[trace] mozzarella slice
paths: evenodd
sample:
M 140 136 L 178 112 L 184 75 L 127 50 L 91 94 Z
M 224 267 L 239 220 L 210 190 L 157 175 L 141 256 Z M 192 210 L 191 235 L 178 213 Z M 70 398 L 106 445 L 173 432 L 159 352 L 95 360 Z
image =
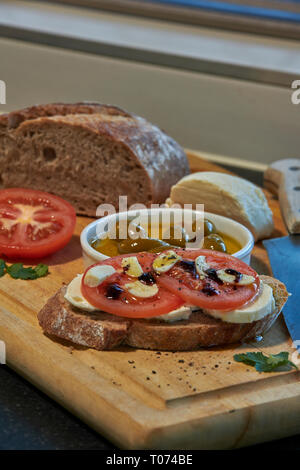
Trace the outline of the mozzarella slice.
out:
M 169 250 L 160 254 L 155 260 L 153 263 L 153 269 L 158 273 L 162 273 L 166 272 L 172 268 L 181 258 L 181 257 L 176 254 L 173 250 Z
M 81 292 L 81 286 L 82 274 L 79 274 L 70 282 L 67 288 L 66 294 L 65 294 L 64 298 L 74 306 L 82 310 L 91 312 L 93 311 L 97 311 L 97 308 L 90 304 L 83 296 Z
M 236 323 L 250 323 L 258 320 L 275 311 L 275 301 L 273 296 L 273 292 L 272 288 L 268 285 L 261 282 L 261 292 L 259 296 L 252 302 L 243 307 L 232 311 L 224 312 L 216 310 L 202 310 L 206 313 L 225 322 Z
M 150 320 L 154 318 L 155 319 L 163 320 L 163 321 L 172 323 L 172 322 L 189 319 L 190 316 L 192 312 L 191 307 L 187 306 L 183 306 L 179 308 L 170 312 L 169 313 L 154 317 L 151 317 Z
M 130 283 L 125 284 L 124 286 L 126 290 L 136 297 L 146 298 L 151 297 L 157 294 L 158 292 L 158 288 L 156 284 L 151 285 L 147 285 L 137 280 L 137 281 Z
M 138 257 L 133 256 L 129 257 L 123 258 L 121 264 L 124 269 L 125 267 L 125 270 L 126 274 L 132 277 L 138 277 L 142 275 L 143 271 L 141 266 L 137 258 Z
M 116 271 L 112 266 L 108 265 L 98 265 L 100 266 L 95 266 L 90 269 L 87 273 L 85 277 L 84 282 L 87 286 L 92 287 L 96 287 L 99 285 L 106 279 L 116 272 Z

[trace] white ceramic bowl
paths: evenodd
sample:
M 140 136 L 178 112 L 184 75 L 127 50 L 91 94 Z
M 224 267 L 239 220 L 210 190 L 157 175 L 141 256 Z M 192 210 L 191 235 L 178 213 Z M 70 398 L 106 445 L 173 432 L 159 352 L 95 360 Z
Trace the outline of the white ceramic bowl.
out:
M 90 244 L 94 239 L 99 238 L 105 234 L 107 230 L 108 224 L 113 219 L 124 220 L 124 218 L 136 216 L 136 211 L 129 211 L 113 214 L 96 220 L 89 224 L 82 232 L 80 237 L 83 255 L 84 265 L 87 267 L 97 262 L 108 258 L 109 257 L 93 248 Z M 250 258 L 254 243 L 253 237 L 250 231 L 241 224 L 228 218 L 218 215 L 206 212 L 205 213 L 205 217 L 213 222 L 217 230 L 238 240 L 242 246 L 242 249 L 232 255 L 236 257 L 248 264 L 250 264 Z M 197 212 L 186 209 L 176 209 L 163 208 L 159 209 L 142 209 L 138 211 L 141 216 L 145 216 L 150 213 L 158 214 L 164 211 L 180 211 Z

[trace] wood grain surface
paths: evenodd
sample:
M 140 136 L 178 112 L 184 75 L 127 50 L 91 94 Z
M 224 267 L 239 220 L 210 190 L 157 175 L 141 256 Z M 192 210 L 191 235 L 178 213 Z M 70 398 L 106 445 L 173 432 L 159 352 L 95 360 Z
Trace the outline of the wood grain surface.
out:
M 59 288 L 83 270 L 79 237 L 81 231 L 92 219 L 78 217 L 75 235 L 68 247 L 46 259 L 50 267 L 50 276 L 32 281 L 14 280 L 5 275 L 0 281 L 0 339 L 6 342 L 8 365 L 91 426 L 119 446 L 128 449 L 218 449 L 238 447 L 290 435 L 300 431 L 300 392 L 299 373 L 292 371 L 262 374 L 243 364 L 234 362 L 233 356 L 236 352 L 258 350 L 275 353 L 284 350 L 295 353 L 282 318 L 278 320 L 261 342 L 220 348 L 178 353 L 138 350 L 122 347 L 115 350 L 101 352 L 69 344 L 44 335 L 37 322 L 37 313 L 50 296 Z M 267 256 L 260 242 L 254 247 L 253 264 L 261 273 L 270 273 Z M 277 236 L 287 233 L 281 218 L 277 199 L 266 191 L 273 212 Z M 225 171 L 216 166 L 189 154 L 192 170 Z

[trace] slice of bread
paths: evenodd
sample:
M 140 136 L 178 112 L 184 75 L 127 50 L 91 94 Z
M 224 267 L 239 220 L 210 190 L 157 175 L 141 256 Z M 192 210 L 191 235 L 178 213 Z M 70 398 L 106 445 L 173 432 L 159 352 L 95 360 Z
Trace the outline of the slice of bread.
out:
M 268 276 L 260 276 L 261 280 L 272 287 L 276 306 L 274 312 L 257 321 L 244 324 L 236 324 L 224 322 L 202 312 L 193 312 L 189 319 L 170 323 L 158 320 L 130 319 L 119 317 L 102 312 L 86 313 L 74 308 L 64 297 L 66 287 L 62 287 L 46 304 L 38 314 L 39 323 L 45 332 L 77 344 L 101 350 L 108 350 L 122 344 L 137 348 L 146 349 L 173 351 L 193 350 L 203 347 L 216 346 L 249 340 L 266 332 L 277 318 L 288 298 L 288 294 L 284 285 L 279 281 Z
M 173 184 L 189 173 L 189 165 L 184 151 L 176 142 L 157 127 L 138 116 L 129 113 L 114 106 L 91 103 L 62 104 L 58 103 L 31 107 L 0 116 L 0 179 L 2 188 L 15 187 L 33 188 L 50 192 L 62 197 L 70 202 L 79 214 L 95 216 L 97 205 L 104 203 L 111 204 L 118 209 L 119 195 L 128 195 L 128 205 L 139 202 L 148 206 L 152 203 L 163 203 L 168 195 Z
M 265 196 L 263 192 L 259 187 L 248 181 L 237 176 L 215 172 L 197 172 L 183 178 L 174 185 L 171 189 L 170 196 L 166 201 L 168 205 L 177 204 L 192 204 L 195 209 L 196 204 L 204 204 L 205 211 L 225 216 L 237 221 L 246 226 L 252 233 L 255 240 L 263 239 L 270 236 L 274 228 L 272 213 Z

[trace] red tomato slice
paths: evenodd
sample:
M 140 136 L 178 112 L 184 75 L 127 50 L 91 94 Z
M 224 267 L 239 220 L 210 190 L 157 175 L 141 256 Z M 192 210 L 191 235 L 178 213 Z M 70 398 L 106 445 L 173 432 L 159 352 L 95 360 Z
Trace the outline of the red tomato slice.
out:
M 143 298 L 134 296 L 125 288 L 125 284 L 133 282 L 139 279 L 127 275 L 121 265 L 122 259 L 126 257 L 136 256 L 145 274 L 150 274 L 150 280 L 155 282 L 155 277 L 151 280 L 151 275 L 155 276 L 152 271 L 152 264 L 156 256 L 155 254 L 140 252 L 142 253 L 127 254 L 104 260 L 88 268 L 83 275 L 81 287 L 83 296 L 93 305 L 103 311 L 119 316 L 133 318 L 143 318 L 157 316 L 168 313 L 180 307 L 184 304 L 183 300 L 178 296 L 170 292 L 161 285 L 158 286 L 158 293 L 151 297 Z M 97 265 L 110 265 L 114 267 L 116 272 L 96 287 L 90 287 L 85 284 L 85 277 L 87 273 L 92 267 Z M 140 277 L 140 282 L 151 283 L 146 278 L 144 282 Z
M 194 263 L 189 264 L 180 262 L 176 263 L 174 267 L 167 272 L 159 276 L 158 283 L 173 293 L 180 296 L 187 304 L 198 306 L 204 309 L 229 311 L 240 307 L 253 299 L 258 294 L 259 290 L 260 282 L 258 274 L 249 266 L 240 260 L 227 254 L 211 250 L 175 249 L 174 251 L 181 256 L 183 260 L 187 260 L 193 261 L 200 255 L 205 256 L 207 264 L 212 268 L 216 270 L 223 269 L 233 269 L 243 274 L 252 275 L 255 279 L 254 283 L 248 286 L 244 286 L 236 284 L 220 283 L 212 278 L 206 278 L 201 281 L 194 268 Z
M 69 241 L 74 231 L 76 220 L 76 214 L 74 209 L 68 202 L 57 196 L 44 192 L 36 190 L 16 188 L 0 189 L 0 256 L 4 255 L 11 258 L 34 258 L 43 257 L 55 252 L 65 246 Z

